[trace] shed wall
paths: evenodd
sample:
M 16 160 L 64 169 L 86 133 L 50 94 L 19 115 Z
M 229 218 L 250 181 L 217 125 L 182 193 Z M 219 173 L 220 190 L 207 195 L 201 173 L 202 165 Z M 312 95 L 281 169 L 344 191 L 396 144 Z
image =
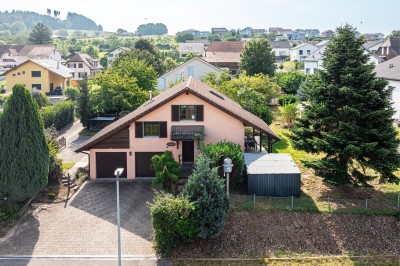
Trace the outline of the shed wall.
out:
M 300 178 L 302 174 L 297 173 L 293 174 L 248 174 L 248 178 L 247 182 L 248 188 L 248 194 L 252 195 L 261 196 L 288 197 L 293 196 L 300 197 L 300 191 L 301 183 Z

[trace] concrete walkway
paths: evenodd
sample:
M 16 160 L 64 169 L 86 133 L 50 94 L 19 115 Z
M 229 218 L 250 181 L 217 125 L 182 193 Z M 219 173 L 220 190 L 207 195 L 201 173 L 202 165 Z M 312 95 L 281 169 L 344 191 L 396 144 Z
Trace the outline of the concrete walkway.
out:
M 82 136 L 78 134 L 83 128 L 82 124 L 78 121 L 59 131 L 59 138 L 65 137 L 66 141 L 66 147 L 62 149 L 58 157 L 65 162 L 75 162 L 75 163 L 79 162 L 83 158 L 88 156 L 81 153 L 75 153 L 74 150 L 87 141 L 91 137 L 87 136 Z

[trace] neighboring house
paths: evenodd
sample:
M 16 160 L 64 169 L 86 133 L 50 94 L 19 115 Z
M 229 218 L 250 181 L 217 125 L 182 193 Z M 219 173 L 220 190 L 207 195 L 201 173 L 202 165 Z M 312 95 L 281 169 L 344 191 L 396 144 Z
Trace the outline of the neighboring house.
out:
M 382 41 L 367 41 L 363 44 L 364 48 L 373 53 L 377 53 L 376 52 L 383 43 Z
M 167 150 L 171 151 L 176 161 L 184 165 L 193 165 L 199 154 L 199 146 L 201 142 L 205 144 L 216 143 L 224 140 L 238 143 L 245 152 L 245 127 L 251 127 L 267 140 L 267 152 L 272 153 L 272 143 L 281 139 L 263 120 L 247 111 L 238 104 L 224 95 L 193 78 L 189 79 L 163 92 L 145 103 L 132 112 L 106 127 L 81 146 L 75 152 L 89 151 L 89 165 L 90 179 L 105 178 L 113 178 L 115 169 L 121 167 L 125 169 L 121 177 L 133 179 L 140 177 L 154 177 L 155 175 L 150 166 L 152 156 L 162 153 Z
M 308 38 L 318 37 L 320 35 L 320 31 L 317 29 L 307 29 L 303 30 L 305 31 L 305 37 Z
M 266 33 L 266 30 L 264 29 L 253 29 L 253 34 L 256 35 L 261 35 Z
M 290 29 L 282 29 L 281 33 L 284 39 L 288 40 L 292 40 L 293 38 L 293 31 Z
M 292 40 L 299 40 L 301 41 L 305 39 L 305 31 L 301 29 L 296 29 L 295 31 L 294 29 L 292 36 Z
M 325 46 L 329 43 L 329 40 L 325 40 L 321 41 L 315 44 L 316 47 L 321 48 Z
M 210 33 L 209 31 L 201 31 L 193 29 L 189 29 L 189 30 L 182 31 L 182 33 L 189 33 L 197 37 L 207 37 L 211 34 Z
M 275 53 L 275 59 L 276 63 L 281 63 L 285 61 L 289 58 L 290 54 L 290 47 L 291 49 L 290 43 L 286 40 L 282 41 L 269 41 L 269 44 L 270 42 L 272 48 L 272 52 Z
M 11 89 L 16 83 L 23 83 L 29 91 L 35 89 L 48 94 L 61 93 L 66 87 L 70 86 L 71 72 L 73 71 L 60 63 L 50 59 L 30 59 L 7 71 L 1 75 L 6 76 L 6 87 Z
M 384 39 L 385 35 L 381 33 L 368 33 L 364 34 L 364 36 L 365 40 L 370 41 L 381 41 L 381 43 Z
M 195 78 L 200 80 L 206 73 L 211 72 L 220 73 L 222 70 L 218 68 L 199 57 L 196 57 L 170 71 L 158 78 L 158 89 L 163 90 L 171 85 L 183 79 L 191 76 Z
M 306 74 L 313 74 L 315 73 L 317 69 L 324 69 L 323 64 L 323 54 L 327 46 L 326 47 L 327 42 L 326 44 L 313 53 L 312 55 L 307 57 L 303 60 L 304 62 L 304 69 Z M 365 51 L 363 52 L 370 55 L 368 63 L 373 63 L 377 65 L 382 63 L 382 59 L 377 56 L 369 51 L 364 47 Z
M 228 29 L 226 28 L 211 28 L 211 34 L 218 34 L 222 35 L 228 32 Z
M 203 43 L 179 43 L 178 46 L 178 50 L 180 57 L 186 57 L 189 53 L 195 56 L 204 56 L 205 54 L 205 44 Z
M 241 30 L 239 30 L 239 33 L 242 35 L 251 35 L 253 31 L 254 30 L 250 27 L 247 27 Z
M 393 106 L 396 112 L 393 116 L 394 119 L 400 120 L 400 55 L 393 58 L 380 64 L 375 67 L 376 76 L 383 78 L 387 80 L 389 84 L 387 86 L 393 89 L 391 99 L 393 103 Z
M 123 52 L 127 52 L 131 50 L 130 49 L 125 47 L 119 47 L 110 51 L 106 54 L 105 55 L 107 59 L 107 67 L 109 67 L 111 63 L 119 54 Z
M 231 74 L 235 74 L 239 73 L 239 63 L 241 59 L 240 56 L 245 46 L 246 42 L 213 42 L 206 48 L 204 60 L 213 65 L 219 68 L 224 69 L 228 69 Z
M 301 44 L 291 48 L 290 51 L 290 61 L 292 61 L 303 62 L 305 58 L 306 58 L 314 53 L 318 50 L 318 47 L 315 46 L 309 43 L 303 43 Z
M 274 33 L 276 35 L 281 35 L 282 33 L 283 28 L 281 27 L 270 27 L 268 30 L 269 33 Z
M 65 64 L 69 68 L 73 70 L 71 82 L 72 87 L 73 86 L 77 86 L 79 81 L 83 79 L 84 73 L 86 73 L 89 79 L 94 77 L 98 74 L 100 73 L 103 68 L 99 63 L 98 60 L 96 60 L 92 59 L 89 55 L 80 53 L 72 53 L 67 60 Z
M 399 54 L 400 56 L 400 38 L 389 38 L 377 49 L 376 54 L 378 56 L 384 60 L 386 61 L 398 56 Z
M 51 45 L 0 45 L 0 74 L 24 62 L 29 59 L 51 59 L 58 62 L 62 62 L 61 52 Z

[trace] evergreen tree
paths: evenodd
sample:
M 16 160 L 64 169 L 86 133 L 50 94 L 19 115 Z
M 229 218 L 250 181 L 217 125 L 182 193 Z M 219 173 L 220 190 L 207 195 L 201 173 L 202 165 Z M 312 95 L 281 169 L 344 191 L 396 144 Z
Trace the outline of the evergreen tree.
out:
M 217 171 L 217 167 L 209 167 L 212 162 L 207 156 L 200 156 L 197 161 L 195 170 L 193 172 L 184 188 L 183 193 L 189 200 L 190 202 L 194 202 L 195 208 L 194 218 L 197 222 L 198 228 L 198 237 L 205 238 L 219 235 L 225 223 L 228 206 L 228 200 L 225 192 L 225 188 L 223 179 L 219 178 Z
M 30 93 L 23 84 L 18 84 L 13 87 L 13 93 L 8 99 L 2 116 L 0 122 L 0 184 L 1 192 L 7 196 L 10 202 L 19 202 L 35 195 L 46 186 L 48 181 L 49 165 L 49 151 L 46 140 L 42 120 L 38 112 L 38 108 Z
M 306 90 L 310 104 L 305 109 L 303 116 L 294 127 L 291 138 L 295 147 L 313 153 L 321 153 L 325 155 L 322 159 L 304 163 L 305 165 L 314 169 L 317 175 L 323 177 L 326 182 L 336 185 L 348 184 L 368 186 L 368 182 L 376 177 L 366 170 L 371 169 L 380 176 L 380 182 L 400 182 L 393 172 L 400 167 L 400 156 L 397 150 L 400 143 L 396 136 L 392 118 L 394 111 L 390 101 L 391 89 L 385 89 L 387 82 L 380 78 L 375 78 L 374 65 L 368 63 L 369 55 L 364 52 L 362 37 L 356 37 L 356 29 L 349 25 L 337 29 L 338 34 L 328 45 L 323 56 L 325 70 L 317 72 L 316 77 L 310 80 Z
M 83 75 L 83 79 L 80 81 L 79 92 L 77 102 L 77 109 L 81 122 L 84 127 L 89 128 L 89 121 L 91 114 L 90 106 L 89 101 L 90 100 L 87 74 L 86 73 Z
M 241 61 L 239 64 L 239 66 L 242 71 L 246 71 L 248 75 L 262 74 L 266 74 L 273 77 L 275 70 L 275 55 L 273 51 L 272 53 L 272 48 L 267 39 L 263 38 L 258 40 L 249 42 L 245 47 L 241 56 Z
M 45 25 L 41 23 L 37 23 L 30 34 L 29 40 L 31 44 L 50 44 L 52 41 L 52 32 L 50 28 Z

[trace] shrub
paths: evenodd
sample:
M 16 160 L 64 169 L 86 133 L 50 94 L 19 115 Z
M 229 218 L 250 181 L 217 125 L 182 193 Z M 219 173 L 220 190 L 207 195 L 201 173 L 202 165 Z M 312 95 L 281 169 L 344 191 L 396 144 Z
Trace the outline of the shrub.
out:
M 64 90 L 64 94 L 67 98 L 67 100 L 74 101 L 74 102 L 77 101 L 79 94 L 79 89 L 75 87 L 69 87 Z
M 156 192 L 154 199 L 154 203 L 149 204 L 155 236 L 155 248 L 158 254 L 165 256 L 170 256 L 178 244 L 188 242 L 194 238 L 197 234 L 196 223 L 193 217 L 194 211 L 195 210 L 194 203 L 191 203 L 185 196 L 175 197 L 169 197 L 165 194 Z
M 9 96 L 0 95 L 0 105 L 4 105 L 8 97 Z
M 43 107 L 50 106 L 51 104 L 49 98 L 43 93 L 39 91 L 34 91 L 32 94 L 33 99 L 34 99 L 37 104 L 39 109 L 41 109 Z
M 284 117 L 287 127 L 292 127 L 294 119 L 296 118 L 298 110 L 297 109 L 297 105 L 299 104 L 293 103 L 291 104 L 287 104 L 283 107 L 282 116 Z
M 213 167 L 218 167 L 218 173 L 220 177 L 224 177 L 223 168 L 222 169 L 223 160 L 228 157 L 232 160 L 233 165 L 232 173 L 230 177 L 230 187 L 240 187 L 243 181 L 243 177 L 242 176 L 244 168 L 244 159 L 242 149 L 240 145 L 232 142 L 223 141 L 225 142 L 219 142 L 215 144 L 209 144 L 205 146 L 201 149 L 201 153 L 210 159 Z
M 46 139 L 48 145 L 50 157 L 48 179 L 49 183 L 59 183 L 63 173 L 62 172 L 62 160 L 58 158 L 58 153 L 60 152 L 60 148 L 57 140 L 58 136 L 58 132 L 57 131 L 54 127 L 50 127 L 50 128 L 45 129 L 45 133 Z
M 226 214 L 228 207 L 228 200 L 225 192 L 224 179 L 219 178 L 216 167 L 211 167 L 212 160 L 202 154 L 197 160 L 196 167 L 193 172 L 184 188 L 183 193 L 189 200 L 191 202 L 193 202 L 195 207 L 194 218 L 197 224 L 197 236 L 202 238 L 218 236 L 223 228 L 226 218 Z
M 55 193 L 51 192 L 49 192 L 48 195 L 49 199 L 53 201 L 54 201 L 56 197 Z
M 279 104 L 279 105 L 284 106 L 287 104 L 291 104 L 297 102 L 297 99 L 295 95 L 289 94 L 284 95 L 280 96 L 278 100 Z
M 155 171 L 156 177 L 153 179 L 152 184 L 154 186 L 160 183 L 163 190 L 168 193 L 176 193 L 176 188 L 179 177 L 178 178 L 179 172 L 179 163 L 175 161 L 175 160 L 171 151 L 166 151 L 162 154 L 153 156 L 152 159 L 151 168 Z
M 43 107 L 40 111 L 40 113 L 42 117 L 44 125 L 45 128 L 53 126 L 58 130 L 73 122 L 74 120 L 74 104 L 70 101 L 66 101 L 64 102 L 60 102 L 51 106 L 45 107 Z

